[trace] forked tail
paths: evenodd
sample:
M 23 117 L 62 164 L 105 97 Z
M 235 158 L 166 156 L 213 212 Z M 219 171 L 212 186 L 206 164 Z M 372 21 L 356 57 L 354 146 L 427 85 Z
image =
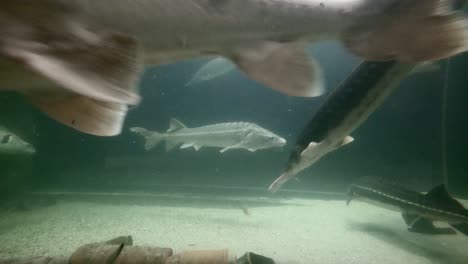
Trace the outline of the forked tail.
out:
M 135 133 L 145 138 L 145 144 L 144 146 L 147 151 L 155 147 L 165 138 L 164 134 L 153 131 L 150 131 L 144 128 L 138 127 L 132 127 L 134 128 L 130 128 L 130 131 Z

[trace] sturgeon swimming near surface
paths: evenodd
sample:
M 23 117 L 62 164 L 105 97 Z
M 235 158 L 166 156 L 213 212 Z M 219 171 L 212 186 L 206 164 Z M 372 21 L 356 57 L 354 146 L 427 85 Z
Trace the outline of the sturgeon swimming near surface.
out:
M 134 127 L 129 130 L 144 137 L 145 139 L 145 149 L 149 150 L 153 148 L 159 143 L 164 140 L 166 143 L 166 150 L 168 151 L 179 145 L 181 149 L 192 147 L 197 151 L 203 147 L 214 147 L 223 148 L 219 151 L 222 153 L 228 150 L 235 149 L 246 149 L 253 152 L 257 150 L 285 146 L 286 140 L 271 132 L 253 123 L 242 122 L 222 123 L 192 128 L 189 128 L 176 119 L 171 119 L 169 128 L 166 133 L 161 133 L 147 130 L 140 127 Z
M 319 96 L 324 92 L 319 64 L 307 56 L 304 48 L 307 44 L 325 40 L 338 40 L 353 54 L 369 60 L 395 60 L 409 62 L 419 62 L 449 57 L 467 51 L 467 19 L 462 12 L 453 12 L 450 7 L 452 1 L 444 0 L 182 0 L 1 0 L 0 8 L 0 89 L 21 91 L 36 106 L 51 117 L 82 132 L 103 136 L 120 134 L 129 105 L 137 105 L 140 100 L 137 86 L 145 66 L 165 64 L 207 55 L 221 56 L 230 60 L 250 78 L 291 96 Z
M 438 185 L 425 194 L 410 190 L 400 185 L 378 177 L 362 177 L 349 186 L 347 205 L 353 199 L 364 201 L 391 210 L 401 212 L 409 231 L 424 233 L 444 233 L 433 225 L 433 221 L 443 222 L 447 223 L 455 229 L 468 236 L 468 210 L 459 202 L 450 196 L 444 185 Z
M 279 190 L 283 184 L 296 176 L 297 174 L 315 163 L 327 154 L 353 141 L 350 133 L 360 126 L 385 100 L 399 85 L 402 79 L 410 74 L 437 70 L 436 64 L 428 63 L 406 63 L 394 61 L 378 62 L 364 61 L 354 69 L 350 76 L 345 79 L 336 90 L 334 90 L 317 111 L 301 133 L 287 163 L 285 171 L 269 186 L 268 190 L 273 193 Z

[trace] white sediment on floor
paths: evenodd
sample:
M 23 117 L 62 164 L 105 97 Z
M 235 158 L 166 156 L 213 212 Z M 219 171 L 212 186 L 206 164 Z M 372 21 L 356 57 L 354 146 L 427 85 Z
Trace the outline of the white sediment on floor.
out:
M 63 200 L 52 206 L 30 211 L 0 215 L 0 258 L 46 255 L 52 256 L 69 254 L 82 244 L 110 239 L 122 235 L 133 235 L 135 245 L 149 245 L 173 248 L 177 252 L 182 250 L 203 249 L 218 249 L 227 248 L 238 256 L 250 251 L 273 258 L 279 263 L 298 263 L 302 264 L 325 263 L 413 263 L 464 263 L 468 258 L 468 238 L 459 234 L 431 236 L 407 232 L 405 225 L 399 214 L 358 202 L 351 202 L 350 206 L 346 206 L 344 201 L 332 201 L 295 199 L 278 206 L 249 207 L 250 215 L 245 215 L 239 207 L 231 206 L 194 206 L 178 207 L 159 204 L 156 198 L 153 205 L 132 205 L 128 201 L 118 205 L 120 199 L 115 199 L 115 204 L 88 201 L 71 201 Z

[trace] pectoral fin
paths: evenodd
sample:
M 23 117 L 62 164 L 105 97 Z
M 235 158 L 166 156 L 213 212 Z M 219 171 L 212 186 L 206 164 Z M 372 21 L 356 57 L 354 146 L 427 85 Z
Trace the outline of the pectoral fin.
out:
M 180 147 L 180 149 L 184 149 L 187 148 L 195 146 L 192 144 L 194 143 L 184 143 L 186 144 L 182 144 Z
M 408 227 L 414 226 L 412 225 L 421 218 L 420 216 L 413 214 L 406 213 L 402 213 L 403 220 L 404 220 Z
M 2 25 L 0 31 L 0 58 L 13 61 L 20 66 L 23 72 L 32 76 L 36 79 L 45 79 L 40 85 L 28 85 L 28 75 L 23 78 L 16 76 L 10 83 L 19 83 L 6 88 L 17 90 L 27 95 L 39 108 L 58 121 L 87 133 L 103 136 L 119 134 L 129 105 L 137 105 L 140 100 L 137 90 L 138 80 L 142 70 L 137 43 L 132 37 L 114 32 L 99 32 L 82 20 L 78 9 L 66 1 L 27 1 L 5 0 L 0 3 L 0 19 Z M 46 94 L 38 88 L 50 89 Z
M 49 116 L 63 124 L 82 132 L 100 136 L 112 136 L 120 134 L 128 108 L 127 105 L 122 104 L 98 101 L 81 95 L 71 95 L 60 98 L 38 97 L 30 97 L 30 101 Z
M 140 96 L 135 92 L 140 73 L 140 66 L 137 57 L 136 42 L 131 38 L 117 34 L 101 35 L 95 43 L 79 43 L 66 42 L 57 47 L 50 44 L 46 50 L 38 50 L 26 45 L 11 46 L 6 48 L 7 56 L 20 61 L 24 66 L 57 84 L 61 88 L 97 100 L 130 105 L 139 104 Z
M 180 149 L 184 149 L 187 148 L 192 147 L 197 151 L 201 149 L 201 146 L 197 145 L 194 143 L 184 143 L 186 144 L 182 144 L 180 147 Z
M 226 147 L 220 150 L 220 151 L 218 152 L 223 153 L 231 149 L 233 149 L 237 147 L 235 146 L 230 146 Z
M 314 157 L 317 153 L 320 143 L 312 142 L 310 143 L 309 143 L 308 147 L 302 151 L 301 156 L 303 157 L 310 158 Z
M 290 174 L 286 172 L 282 174 L 268 187 L 268 191 L 272 193 L 276 193 L 282 186 L 284 184 L 294 176 L 293 174 Z
M 404 220 L 408 227 L 408 231 L 417 233 L 430 234 L 454 234 L 456 233 L 453 229 L 449 228 L 441 228 L 435 227 L 432 221 L 428 219 L 418 215 L 405 213 L 401 213 Z
M 233 149 L 237 149 L 242 147 L 242 144 L 237 144 L 235 145 L 229 146 L 224 148 L 220 150 L 220 153 L 223 153 L 229 150 Z
M 251 78 L 275 90 L 291 96 L 310 97 L 321 96 L 324 92 L 324 87 L 321 67 L 317 61 L 309 56 L 306 52 L 304 44 L 300 42 L 288 43 L 264 42 L 256 46 L 250 47 L 243 47 L 235 50 L 231 58 L 239 67 L 241 70 Z
M 136 92 L 137 82 L 142 71 L 137 41 L 132 37 L 115 32 L 107 32 L 96 29 L 83 20 L 79 9 L 66 1 L 31 1 L 3 0 L 0 4 L 0 18 L 2 25 L 0 31 L 1 38 L 0 43 L 0 55 L 15 60 L 31 71 L 39 74 L 71 93 L 83 95 L 101 101 L 130 105 L 139 103 L 140 98 Z
M 167 152 L 171 150 L 176 147 L 179 143 L 175 141 L 170 140 L 166 140 L 166 143 L 165 148 Z
M 396 60 L 406 62 L 419 62 L 437 60 L 453 56 L 468 50 L 468 41 L 467 26 L 468 20 L 462 12 L 454 12 L 441 8 L 441 3 L 446 4 L 451 1 L 428 0 L 424 1 L 416 0 L 408 0 L 397 3 L 385 15 L 378 18 L 370 17 L 361 19 L 359 23 L 346 30 L 343 36 L 344 45 L 353 53 L 368 60 Z
M 342 147 L 354 141 L 354 138 L 350 136 L 346 136 L 343 140 L 339 141 L 334 147 L 334 149 L 337 149 Z
M 441 69 L 440 65 L 434 62 L 425 62 L 418 64 L 410 73 L 410 75 L 416 74 L 427 73 L 432 73 L 440 71 Z

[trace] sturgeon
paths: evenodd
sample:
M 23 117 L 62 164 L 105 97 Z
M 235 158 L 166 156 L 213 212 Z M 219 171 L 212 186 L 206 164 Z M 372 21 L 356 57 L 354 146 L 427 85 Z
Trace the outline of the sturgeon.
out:
M 144 137 L 145 139 L 145 150 L 150 150 L 156 146 L 162 141 L 166 140 L 166 152 L 180 145 L 181 149 L 192 147 L 197 151 L 203 147 L 216 147 L 221 148 L 220 153 L 233 149 L 246 149 L 252 152 L 257 150 L 285 146 L 286 140 L 275 134 L 255 124 L 246 122 L 240 122 L 222 123 L 192 128 L 189 128 L 179 121 L 173 118 L 170 122 L 170 126 L 166 133 L 161 133 L 152 131 L 139 127 L 134 127 L 129 130 Z
M 355 140 L 349 135 L 362 124 L 385 100 L 399 85 L 403 78 L 412 73 L 433 71 L 438 69 L 437 64 L 427 63 L 406 63 L 394 61 L 380 62 L 364 61 L 359 64 L 350 75 L 330 95 L 320 107 L 302 131 L 288 159 L 285 171 L 269 186 L 268 190 L 273 193 L 278 191 L 282 185 L 294 177 L 300 172 L 317 162 L 324 156 Z
M 1 0 L 0 5 L 0 89 L 16 90 L 26 94 L 32 103 L 57 121 L 83 132 L 101 136 L 112 136 L 120 133 L 129 105 L 138 105 L 140 98 L 137 88 L 144 67 L 171 63 L 209 55 L 221 56 L 230 60 L 251 79 L 292 96 L 319 96 L 324 92 L 319 63 L 307 58 L 304 47 L 308 44 L 326 40 L 338 40 L 353 54 L 369 60 L 397 60 L 407 62 L 419 62 L 446 58 L 466 51 L 468 40 L 467 19 L 462 12 L 452 11 L 450 0 L 184 0 Z
M 353 199 L 355 199 L 366 202 L 391 210 L 401 212 L 409 231 L 424 233 L 438 233 L 443 230 L 438 230 L 433 224 L 434 221 L 443 222 L 447 223 L 457 230 L 468 236 L 468 210 L 447 192 L 445 185 L 438 185 L 425 194 L 410 190 L 400 185 L 378 177 L 362 177 L 349 186 L 347 204 Z

